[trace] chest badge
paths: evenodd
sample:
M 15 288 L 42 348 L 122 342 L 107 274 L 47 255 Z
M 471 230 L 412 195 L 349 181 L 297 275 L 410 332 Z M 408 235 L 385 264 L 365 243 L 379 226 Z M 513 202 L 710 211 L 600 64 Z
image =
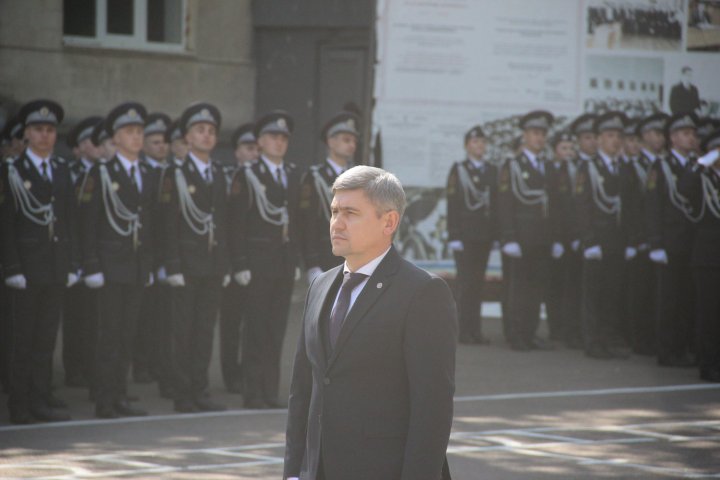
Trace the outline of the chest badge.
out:
M 196 187 L 193 185 L 189 185 L 188 188 L 188 190 L 190 194 L 194 194 L 196 191 Z
M 26 190 L 30 190 L 32 186 L 32 184 L 29 180 L 25 180 L 24 182 L 24 186 Z
M 112 190 L 114 191 L 118 191 L 119 189 L 119 184 L 117 182 L 113 182 L 112 185 Z
M 382 282 L 378 282 L 380 283 L 377 283 L 376 287 L 377 289 L 381 289 L 383 285 Z

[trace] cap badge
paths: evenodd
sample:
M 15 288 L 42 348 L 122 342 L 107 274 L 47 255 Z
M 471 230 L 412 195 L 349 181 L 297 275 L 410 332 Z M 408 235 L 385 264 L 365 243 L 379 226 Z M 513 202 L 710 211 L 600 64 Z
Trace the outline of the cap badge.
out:
M 133 108 L 132 108 L 128 111 L 127 115 L 131 118 L 136 118 L 138 115 L 137 111 Z
M 49 109 L 46 107 L 42 107 L 39 112 L 42 117 L 48 117 L 50 113 Z
M 200 113 L 202 117 L 209 117 L 210 115 L 210 113 L 208 109 L 206 108 L 204 108 Z
M 276 123 L 278 127 L 283 128 L 283 129 L 287 128 L 287 123 L 285 119 L 283 118 L 279 118 Z
M 347 122 L 347 127 L 351 129 L 355 129 L 355 121 L 353 119 L 349 119 Z

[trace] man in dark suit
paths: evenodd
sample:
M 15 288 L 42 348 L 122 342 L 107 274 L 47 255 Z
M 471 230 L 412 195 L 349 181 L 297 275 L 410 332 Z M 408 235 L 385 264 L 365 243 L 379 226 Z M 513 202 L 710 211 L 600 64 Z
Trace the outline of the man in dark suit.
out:
M 280 359 L 294 281 L 297 276 L 297 258 L 296 211 L 299 187 L 299 173 L 294 164 L 284 161 L 293 125 L 292 119 L 285 111 L 275 111 L 264 116 L 255 123 L 255 135 L 261 150 L 261 157 L 257 162 L 238 171 L 230 188 L 229 209 L 230 248 L 235 281 L 242 286 L 247 286 L 246 327 L 243 333 L 242 358 L 244 382 L 244 405 L 248 408 L 281 407 L 278 397 L 280 370 Z
M 311 285 L 306 302 L 302 328 L 295 359 L 289 406 L 284 478 L 363 480 L 436 480 L 449 477 L 445 455 L 452 421 L 457 324 L 455 304 L 448 286 L 442 281 L 402 259 L 391 244 L 405 206 L 405 196 L 399 181 L 392 175 L 378 168 L 358 165 L 339 176 L 333 187 L 331 238 L 334 253 L 345 258 L 345 263 L 318 276 Z
M 48 100 L 38 100 L 26 104 L 18 115 L 29 145 L 15 160 L 3 165 L 0 181 L 0 225 L 4 282 L 14 307 L 12 314 L 12 354 L 10 358 L 10 375 L 8 404 L 11 422 L 19 424 L 31 423 L 35 420 L 44 421 L 62 421 L 70 418 L 67 412 L 57 408 L 65 405 L 53 395 L 51 389 L 53 355 L 65 288 L 73 286 L 78 280 L 78 253 L 74 227 L 75 205 L 71 177 L 66 161 L 53 154 L 57 136 L 56 127 L 63 119 L 63 109 L 55 102 Z
M 161 193 L 164 260 L 168 284 L 173 287 L 172 294 L 173 337 L 175 410 L 184 413 L 199 411 L 220 411 L 226 408 L 210 400 L 208 393 L 208 370 L 211 357 L 215 323 L 219 309 L 222 287 L 230 283 L 227 246 L 227 186 L 221 165 L 211 160 L 210 156 L 216 144 L 221 118 L 219 110 L 212 104 L 198 103 L 188 107 L 181 116 L 180 127 L 190 148 L 188 155 L 181 166 L 170 166 L 164 177 Z
M 133 101 L 116 106 L 106 117 L 104 128 L 118 150 L 110 160 L 93 166 L 80 194 L 81 230 L 84 282 L 90 288 L 97 289 L 98 313 L 95 396 L 97 418 L 115 418 L 119 416 L 143 416 L 146 412 L 131 405 L 128 400 L 126 382 L 139 312 L 143 287 L 153 283 L 153 235 L 152 214 L 157 193 L 155 172 L 139 162 L 146 112 L 144 106 Z
M 493 241 L 498 238 L 497 209 L 497 168 L 485 157 L 486 137 L 480 126 L 474 126 L 465 135 L 465 149 L 468 157 L 463 161 L 454 163 L 449 172 L 447 184 L 447 204 L 448 248 L 452 250 L 455 261 L 459 291 L 459 342 L 465 344 L 481 344 L 489 342 L 482 334 L 480 313 L 488 259 Z
M 681 81 L 672 87 L 669 101 L 672 114 L 693 113 L 697 113 L 697 110 L 700 106 L 700 99 L 697 87 L 691 83 L 692 77 L 692 69 L 686 65 L 682 70 Z

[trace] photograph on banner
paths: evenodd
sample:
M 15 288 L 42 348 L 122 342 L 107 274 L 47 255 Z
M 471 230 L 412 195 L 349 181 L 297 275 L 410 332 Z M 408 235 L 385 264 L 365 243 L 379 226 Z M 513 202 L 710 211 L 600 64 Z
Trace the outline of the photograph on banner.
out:
M 686 17 L 685 0 L 587 0 L 586 5 L 586 47 L 595 50 L 640 50 L 663 51 L 680 51 L 682 47 L 682 32 Z
M 598 55 L 588 55 L 586 59 L 584 97 L 584 111 L 598 114 L 610 111 L 621 111 L 633 118 L 648 116 L 661 110 L 663 103 L 663 84 L 664 62 L 662 57 L 637 57 Z
M 720 118 L 720 83 L 718 77 L 720 58 L 717 53 L 690 53 L 681 55 L 669 55 L 665 57 L 665 64 L 664 81 L 668 87 L 664 104 L 666 111 L 674 113 L 692 112 L 701 117 Z
M 688 51 L 720 51 L 720 3 L 716 0 L 690 0 L 689 4 L 687 34 L 686 46 Z

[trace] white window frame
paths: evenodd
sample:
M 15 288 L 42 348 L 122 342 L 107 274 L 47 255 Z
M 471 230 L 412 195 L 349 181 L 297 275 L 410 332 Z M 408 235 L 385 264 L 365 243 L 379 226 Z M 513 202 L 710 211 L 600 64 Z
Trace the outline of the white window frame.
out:
M 134 22 L 133 27 L 134 35 L 127 35 L 111 34 L 107 33 L 107 0 L 95 0 L 96 9 L 95 28 L 95 37 L 90 37 L 67 35 L 63 35 L 63 44 L 68 46 L 129 50 L 168 53 L 187 53 L 186 27 L 187 17 L 187 0 L 181 0 L 181 43 L 152 42 L 147 40 L 147 0 L 128 0 L 133 2 Z

